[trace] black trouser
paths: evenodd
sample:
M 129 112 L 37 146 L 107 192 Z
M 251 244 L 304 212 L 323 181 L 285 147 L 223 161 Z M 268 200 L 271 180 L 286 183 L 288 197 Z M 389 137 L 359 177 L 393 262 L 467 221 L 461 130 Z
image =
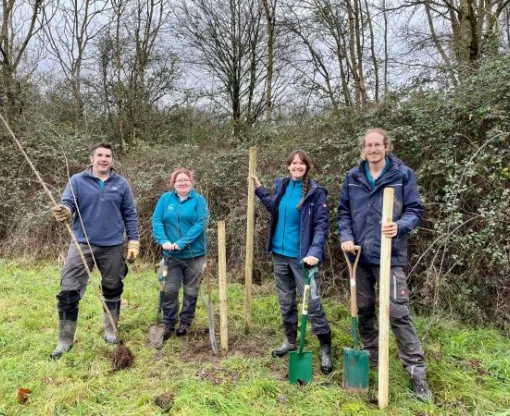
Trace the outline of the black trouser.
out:
M 177 321 L 178 313 L 181 324 L 190 325 L 194 319 L 195 315 L 197 301 L 199 294 L 200 286 L 206 262 L 206 255 L 197 257 L 180 259 L 178 258 L 167 258 L 166 263 L 168 267 L 168 272 L 162 304 L 163 318 L 164 323 L 169 327 L 173 327 Z M 179 293 L 181 286 L 183 286 L 183 305 L 179 313 Z M 158 273 L 162 273 L 161 266 Z
M 296 289 L 302 297 L 305 283 L 304 272 L 296 265 L 296 258 L 294 258 L 273 254 L 273 263 L 275 280 L 275 284 L 280 304 L 283 327 L 284 331 L 289 342 L 295 344 L 298 324 L 298 314 L 296 294 Z M 310 292 L 308 306 L 308 318 L 311 324 L 312 329 L 312 333 L 318 335 L 330 333 L 330 329 L 321 300 L 320 293 L 320 282 L 318 273 L 311 277 L 310 288 Z
M 390 279 L 390 325 L 397 341 L 398 354 L 406 370 L 413 379 L 426 379 L 426 369 L 422 347 L 416 331 L 408 305 L 409 298 L 405 275 L 402 267 L 392 267 Z M 379 278 L 379 266 L 358 265 L 356 280 L 360 338 L 364 349 L 369 351 L 371 362 L 377 362 L 378 356 L 378 328 L 375 310 L 375 286 Z

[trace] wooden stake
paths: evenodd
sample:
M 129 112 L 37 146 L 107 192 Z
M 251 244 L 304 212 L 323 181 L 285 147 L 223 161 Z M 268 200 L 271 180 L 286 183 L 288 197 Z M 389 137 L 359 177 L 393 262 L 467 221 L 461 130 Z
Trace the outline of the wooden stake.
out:
M 246 246 L 245 280 L 244 320 L 244 328 L 245 334 L 249 333 L 251 322 L 251 308 L 252 286 L 253 247 L 254 239 L 254 214 L 255 192 L 255 187 L 251 177 L 256 175 L 256 171 L 257 147 L 251 147 L 249 154 L 249 165 L 248 188 L 247 221 Z
M 228 328 L 227 305 L 227 287 L 226 264 L 226 242 L 225 221 L 218 221 L 218 262 L 219 284 L 219 292 L 220 324 L 220 343 L 222 356 L 226 356 L 228 352 Z
M 391 245 L 392 239 L 381 234 L 381 246 L 380 269 L 379 287 L 380 291 L 379 310 L 379 354 L 378 377 L 378 404 L 380 409 L 384 409 L 388 405 L 389 399 L 389 334 L 390 302 L 390 286 L 391 264 Z M 382 225 L 393 221 L 393 211 L 394 189 L 390 187 L 384 188 L 383 200 Z

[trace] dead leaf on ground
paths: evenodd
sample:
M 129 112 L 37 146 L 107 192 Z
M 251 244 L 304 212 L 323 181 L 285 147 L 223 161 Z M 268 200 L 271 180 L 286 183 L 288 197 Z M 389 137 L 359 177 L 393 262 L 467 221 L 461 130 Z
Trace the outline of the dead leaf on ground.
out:
M 32 392 L 30 389 L 20 387 L 17 391 L 17 398 L 18 402 L 22 404 L 26 403 Z

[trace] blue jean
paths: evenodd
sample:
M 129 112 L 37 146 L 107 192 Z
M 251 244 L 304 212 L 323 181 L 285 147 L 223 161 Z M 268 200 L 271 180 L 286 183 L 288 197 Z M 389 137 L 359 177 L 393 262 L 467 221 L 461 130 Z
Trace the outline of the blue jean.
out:
M 280 305 L 284 333 L 290 343 L 296 343 L 298 322 L 298 313 L 296 295 L 296 289 L 302 297 L 305 283 L 304 272 L 296 266 L 296 259 L 289 257 L 278 255 L 273 253 L 273 263 L 276 289 Z M 308 306 L 308 319 L 311 324 L 313 334 L 318 335 L 330 333 L 330 329 L 321 300 L 319 276 L 317 272 L 311 279 L 310 286 L 310 292 Z
M 184 325 L 190 325 L 195 317 L 195 310 L 207 256 L 203 256 L 183 259 L 172 258 L 172 257 L 166 259 L 166 263 L 168 267 L 168 272 L 166 285 L 162 303 L 163 321 L 167 327 L 174 327 L 176 323 L 179 309 L 179 291 L 181 286 L 183 286 L 183 304 L 179 316 L 180 323 Z

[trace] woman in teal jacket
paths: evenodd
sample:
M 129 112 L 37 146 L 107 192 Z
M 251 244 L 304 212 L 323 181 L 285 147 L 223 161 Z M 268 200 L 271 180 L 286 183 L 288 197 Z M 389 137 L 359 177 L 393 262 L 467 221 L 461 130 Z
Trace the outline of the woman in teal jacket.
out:
M 188 169 L 178 168 L 172 174 L 170 180 L 170 191 L 163 194 L 156 205 L 153 215 L 152 223 L 154 237 L 163 250 L 164 261 L 168 269 L 167 281 L 162 302 L 163 320 L 166 327 L 164 339 L 168 339 L 174 331 L 177 321 L 179 306 L 179 291 L 182 284 L 184 293 L 182 306 L 179 316 L 179 325 L 176 332 L 177 336 L 182 336 L 186 334 L 194 318 L 200 284 L 205 266 L 208 245 L 207 230 L 209 215 L 205 198 L 193 188 L 194 183 L 193 172 Z

